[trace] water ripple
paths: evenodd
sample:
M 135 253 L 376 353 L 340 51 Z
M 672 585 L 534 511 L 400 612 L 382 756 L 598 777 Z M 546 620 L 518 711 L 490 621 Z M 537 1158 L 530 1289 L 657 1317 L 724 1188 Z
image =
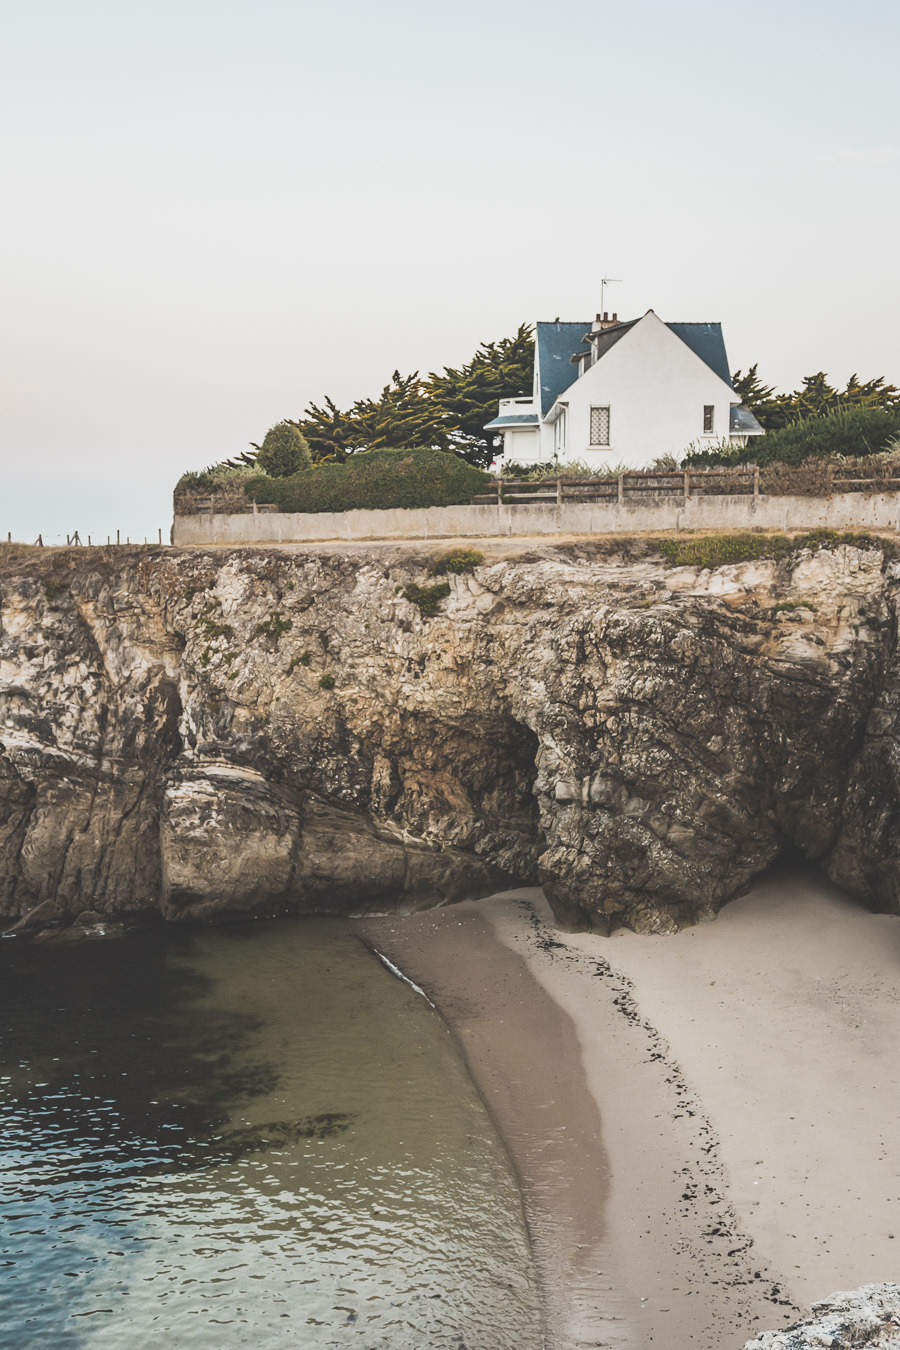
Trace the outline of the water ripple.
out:
M 3 1045 L 0 1049 L 0 1317 L 8 1350 L 156 1350 L 160 1346 L 312 1350 L 539 1350 L 540 1318 L 517 1192 L 502 1149 L 435 1013 L 410 989 L 391 977 L 338 920 L 304 920 L 218 931 L 145 933 L 123 943 L 56 951 L 10 942 L 0 946 Z

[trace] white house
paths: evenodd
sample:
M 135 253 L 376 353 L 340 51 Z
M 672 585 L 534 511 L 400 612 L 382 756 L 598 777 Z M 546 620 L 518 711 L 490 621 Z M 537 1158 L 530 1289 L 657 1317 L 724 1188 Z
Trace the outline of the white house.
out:
M 501 400 L 498 416 L 484 429 L 502 432 L 503 446 L 497 465 L 580 461 L 592 468 L 603 464 L 642 468 L 668 452 L 677 455 L 691 445 L 715 444 L 724 441 L 743 446 L 748 437 L 764 433 L 751 411 L 742 407 L 733 389 L 720 323 L 664 323 L 651 309 L 640 319 L 620 323 L 616 316 L 598 315 L 594 323 L 540 322 L 536 325 L 534 387 L 532 397 Z

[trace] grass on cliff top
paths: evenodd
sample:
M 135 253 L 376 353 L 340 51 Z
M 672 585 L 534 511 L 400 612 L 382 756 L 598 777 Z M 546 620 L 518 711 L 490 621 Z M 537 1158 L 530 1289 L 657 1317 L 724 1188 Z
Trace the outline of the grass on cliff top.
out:
M 806 548 L 830 549 L 845 545 L 863 549 L 876 549 L 888 556 L 897 556 L 898 545 L 892 541 L 865 533 L 842 532 L 822 528 L 791 535 L 744 533 L 728 533 L 685 538 L 677 537 L 657 540 L 657 548 L 672 566 L 688 565 L 709 568 L 752 560 L 781 560 Z
M 143 560 L 173 551 L 169 546 L 133 544 L 129 545 L 55 546 L 42 546 L 0 541 L 0 572 L 15 572 L 21 575 L 41 575 L 49 571 L 87 572 L 103 564 L 127 561 Z

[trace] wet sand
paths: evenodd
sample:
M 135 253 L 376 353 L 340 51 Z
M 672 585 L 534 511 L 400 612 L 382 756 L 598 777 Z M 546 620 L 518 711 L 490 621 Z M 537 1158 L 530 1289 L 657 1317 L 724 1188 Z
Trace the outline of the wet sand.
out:
M 663 939 L 622 932 L 609 939 L 558 933 L 540 891 L 519 891 L 438 911 L 365 921 L 367 937 L 425 989 L 446 1017 L 517 1166 L 545 1297 L 548 1346 L 735 1350 L 758 1331 L 788 1322 L 812 1299 L 871 1280 L 896 1279 L 900 1221 L 900 1155 L 891 1137 L 900 1109 L 900 1004 L 896 998 L 900 922 L 869 914 L 813 874 L 773 875 L 723 911 L 715 922 Z

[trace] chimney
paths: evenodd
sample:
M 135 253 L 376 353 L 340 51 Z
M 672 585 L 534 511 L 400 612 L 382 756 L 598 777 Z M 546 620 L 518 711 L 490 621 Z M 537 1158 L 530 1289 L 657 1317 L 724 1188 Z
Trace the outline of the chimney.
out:
M 594 324 L 592 326 L 592 331 L 596 332 L 618 324 L 618 318 L 617 313 L 613 313 L 611 317 L 608 312 L 597 313 Z

